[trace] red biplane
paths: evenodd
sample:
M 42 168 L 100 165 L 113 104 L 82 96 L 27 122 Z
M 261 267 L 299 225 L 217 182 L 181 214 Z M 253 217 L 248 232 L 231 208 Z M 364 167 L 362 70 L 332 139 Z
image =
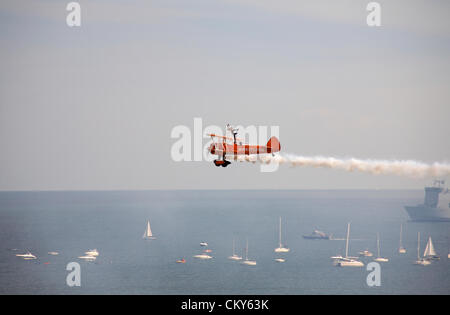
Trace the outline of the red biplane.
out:
M 259 145 L 251 145 L 242 143 L 243 140 L 236 137 L 238 130 L 237 128 L 234 128 L 228 124 L 226 129 L 232 133 L 233 137 L 222 136 L 213 134 L 206 134 L 214 140 L 214 138 L 222 139 L 222 142 L 217 142 L 213 142 L 208 149 L 210 153 L 214 155 L 218 155 L 218 159 L 214 160 L 214 163 L 218 168 L 219 166 L 226 167 L 232 162 L 226 160 L 226 156 L 233 156 L 236 160 L 236 157 L 240 155 L 244 155 L 265 154 L 279 152 L 281 148 L 279 140 L 274 136 L 270 138 L 265 146 Z M 233 143 L 227 143 L 227 141 L 233 141 Z

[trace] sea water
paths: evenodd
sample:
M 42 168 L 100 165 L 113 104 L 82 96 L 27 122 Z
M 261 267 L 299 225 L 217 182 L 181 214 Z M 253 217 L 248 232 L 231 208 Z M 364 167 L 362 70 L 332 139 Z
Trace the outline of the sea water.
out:
M 209 191 L 185 191 L 35 192 L 0 192 L 0 294 L 251 294 L 450 294 L 450 261 L 447 257 L 449 250 L 450 223 L 411 223 L 403 206 L 417 204 L 423 202 L 423 191 L 350 190 L 322 191 L 255 191 L 251 190 Z M 336 255 L 344 255 L 347 222 L 351 222 L 349 255 L 356 256 L 360 250 L 368 249 L 376 255 L 376 232 L 380 234 L 381 256 L 389 258 L 389 262 L 380 264 L 380 286 L 368 286 L 367 278 L 371 271 L 365 268 L 335 267 L 330 257 Z M 418 266 L 413 264 L 417 257 L 417 232 L 421 232 L 421 255 L 429 235 L 441 259 L 428 266 Z M 237 254 L 244 255 L 245 244 L 248 239 L 248 258 L 257 262 L 257 266 L 247 266 L 226 258 L 232 254 L 233 238 Z M 80 286 L 68 286 L 66 280 L 69 272 L 66 267 L 72 261 L 80 264 Z M 315 228 L 333 235 L 334 240 L 306 240 L 301 237 L 311 233 Z M 273 251 L 278 245 L 279 216 L 282 217 L 282 244 L 290 248 L 290 253 L 278 254 Z M 192 257 L 204 251 L 199 242 L 207 242 L 213 259 L 199 260 Z M 94 263 L 79 259 L 87 250 L 96 248 L 100 254 Z M 143 236 L 148 219 L 156 240 L 143 240 Z M 400 227 L 403 223 L 403 245 L 407 250 L 407 254 L 398 254 Z M 28 250 L 37 256 L 37 260 L 26 260 L 15 256 Z M 280 256 L 287 261 L 280 263 L 273 261 Z M 56 257 L 47 254 L 51 251 L 60 252 Z M 187 259 L 185 264 L 175 263 L 181 258 Z M 373 258 L 362 258 L 366 265 Z

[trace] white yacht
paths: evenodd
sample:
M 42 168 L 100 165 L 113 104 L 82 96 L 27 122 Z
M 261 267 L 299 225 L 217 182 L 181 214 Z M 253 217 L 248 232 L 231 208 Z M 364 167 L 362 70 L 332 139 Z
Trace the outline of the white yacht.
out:
M 199 259 L 204 259 L 204 260 L 208 259 L 212 259 L 213 257 L 209 255 L 205 254 L 197 254 L 199 255 L 195 255 L 192 257 Z
M 206 247 L 207 245 L 208 247 L 208 243 L 206 242 L 200 242 L 200 246 Z
M 426 266 L 431 264 L 432 263 L 428 260 L 424 259 L 420 257 L 420 232 L 418 232 L 418 240 L 417 255 L 417 259 L 414 263 L 414 264 L 419 265 Z
M 402 223 L 400 226 L 400 234 L 399 247 L 398 251 L 401 255 L 402 254 L 406 253 L 406 249 L 403 247 L 402 240 Z
M 228 259 L 238 261 L 238 260 L 242 260 L 242 257 L 237 255 L 236 253 L 235 255 L 235 241 L 233 238 L 233 245 L 232 252 L 232 256 L 229 256 Z
M 276 262 L 280 262 L 281 263 L 287 261 L 285 259 L 281 258 L 276 258 L 274 259 Z
M 30 252 L 28 250 L 26 254 L 16 254 L 17 257 L 21 257 L 26 260 L 37 259 L 37 257 Z
M 380 256 L 380 246 L 379 233 L 377 233 L 377 256 L 374 260 L 374 261 L 379 262 L 388 262 L 389 260 L 388 258 L 384 258 Z
M 99 255 L 99 251 L 98 253 L 97 249 L 91 249 L 85 252 L 85 253 L 87 256 L 96 257 Z
M 48 255 L 50 255 L 54 256 L 59 255 L 59 252 L 53 251 L 49 252 L 48 251 Z
M 279 219 L 279 247 L 275 248 L 274 251 L 278 253 L 282 253 L 289 252 L 290 250 L 289 248 L 285 248 L 282 244 L 282 239 L 281 241 L 282 236 L 281 221 L 281 216 Z
M 150 240 L 156 239 L 157 238 L 153 236 L 151 229 L 149 220 L 148 220 L 146 229 L 143 236 L 143 239 Z
M 350 223 L 348 223 L 347 229 L 346 246 L 345 253 L 345 257 L 339 256 L 333 256 L 332 259 L 334 259 L 334 263 L 336 266 L 345 267 L 363 267 L 364 263 L 358 260 L 354 257 L 349 257 L 348 254 L 349 237 L 350 233 Z
M 361 251 L 359 253 L 360 256 L 368 257 L 372 257 L 373 255 L 373 253 L 366 249 L 367 250 Z
M 246 241 L 245 258 L 241 263 L 247 265 L 253 266 L 257 264 L 256 261 L 249 260 L 248 257 L 248 240 Z
M 77 258 L 82 259 L 88 261 L 92 261 L 96 260 L 97 257 L 96 256 L 86 255 L 84 256 L 80 256 Z

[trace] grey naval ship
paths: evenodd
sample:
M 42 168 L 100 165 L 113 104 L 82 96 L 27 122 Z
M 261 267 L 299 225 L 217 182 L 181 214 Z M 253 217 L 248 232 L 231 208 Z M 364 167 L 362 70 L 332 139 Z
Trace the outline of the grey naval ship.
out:
M 429 187 L 425 187 L 425 194 L 424 203 L 414 206 L 405 206 L 405 208 L 410 217 L 411 221 L 450 221 L 450 193 L 448 188 L 444 189 L 445 182 L 442 180 L 436 180 L 433 185 Z

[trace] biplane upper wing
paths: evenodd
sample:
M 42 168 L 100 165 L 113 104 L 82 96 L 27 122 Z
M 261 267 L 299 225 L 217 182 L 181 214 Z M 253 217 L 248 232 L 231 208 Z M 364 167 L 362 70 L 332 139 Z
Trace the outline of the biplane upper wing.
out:
M 230 137 L 224 136 L 213 134 L 207 134 L 207 136 L 219 138 L 229 140 L 234 141 L 234 138 Z M 242 142 L 243 140 L 244 139 L 236 138 L 236 141 L 238 141 Z

